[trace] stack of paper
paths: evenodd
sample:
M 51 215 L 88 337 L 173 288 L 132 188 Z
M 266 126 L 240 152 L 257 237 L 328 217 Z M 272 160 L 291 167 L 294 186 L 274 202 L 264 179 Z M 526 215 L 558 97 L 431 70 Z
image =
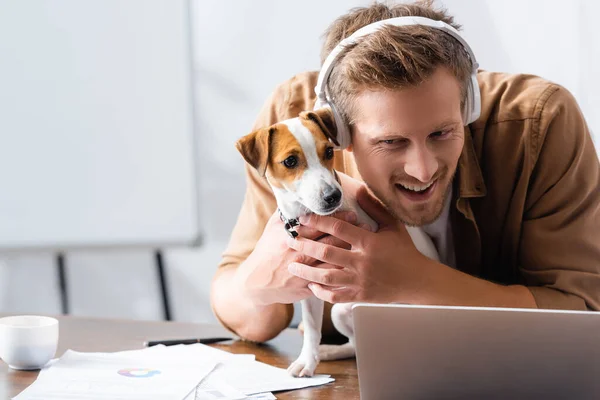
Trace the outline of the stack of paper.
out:
M 69 350 L 59 359 L 41 371 L 36 381 L 14 399 L 19 400 L 64 399 L 98 400 L 102 399 L 121 400 L 157 400 L 170 399 L 201 400 L 276 399 L 270 392 L 295 389 L 325 384 L 334 381 L 328 376 L 322 375 L 311 378 L 292 378 L 285 370 L 258 362 L 252 354 L 236 355 L 199 344 L 183 346 L 155 346 L 146 349 L 113 353 L 82 353 Z
M 216 367 L 216 363 L 211 361 L 189 362 L 189 360 L 179 360 L 169 354 L 152 351 L 147 354 L 128 352 L 108 354 L 104 353 L 81 353 L 69 350 L 58 360 L 40 372 L 37 380 L 29 387 L 15 398 L 19 400 L 63 399 L 67 398 L 80 399 L 126 399 L 155 400 L 183 398 L 193 391 L 199 380 L 206 376 Z
M 237 355 L 233 357 L 228 353 L 218 351 L 229 356 L 218 360 L 216 368 L 201 382 L 196 391 L 195 397 L 190 396 L 187 400 L 206 400 L 211 399 L 232 400 L 250 398 L 270 399 L 276 397 L 260 397 L 269 392 L 297 389 L 326 384 L 335 381 L 328 375 L 317 375 L 311 378 L 293 378 L 286 370 L 255 361 L 253 355 Z M 204 346 L 194 345 L 195 350 L 206 355 L 206 349 L 214 352 L 218 350 Z M 215 397 L 209 397 L 204 393 L 214 391 Z

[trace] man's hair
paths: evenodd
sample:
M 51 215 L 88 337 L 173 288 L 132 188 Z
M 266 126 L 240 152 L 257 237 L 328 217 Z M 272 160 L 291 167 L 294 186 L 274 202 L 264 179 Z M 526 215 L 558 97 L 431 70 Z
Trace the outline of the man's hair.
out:
M 462 88 L 461 107 L 464 107 L 467 84 L 472 71 L 472 64 L 464 47 L 457 40 L 441 30 L 426 26 L 412 25 L 410 26 L 389 26 L 361 38 L 358 43 L 347 47 L 338 59 L 328 80 L 328 84 L 332 100 L 348 124 L 352 125 L 354 112 L 352 106 L 357 95 L 363 90 L 398 89 L 418 85 L 432 75 L 435 70 L 442 65 L 454 74 Z M 321 53 L 322 64 L 328 55 L 339 42 L 364 26 L 385 19 L 407 16 L 418 16 L 445 22 L 458 30 L 460 27 L 444 9 L 434 9 L 432 0 L 427 0 L 408 4 L 387 5 L 377 2 L 370 6 L 354 8 L 334 21 L 323 34 L 324 42 Z

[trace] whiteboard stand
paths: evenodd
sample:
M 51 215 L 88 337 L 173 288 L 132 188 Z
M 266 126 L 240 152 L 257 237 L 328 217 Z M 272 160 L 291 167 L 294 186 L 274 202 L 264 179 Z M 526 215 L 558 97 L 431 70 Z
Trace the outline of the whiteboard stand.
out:
M 67 283 L 66 270 L 65 255 L 63 252 L 59 252 L 56 256 L 56 263 L 57 269 L 61 303 L 61 313 L 65 315 L 69 315 L 69 309 L 68 294 Z
M 163 309 L 163 316 L 166 321 L 171 321 L 172 319 L 169 298 L 168 288 L 166 278 L 166 272 L 164 268 L 164 260 L 162 252 L 159 248 L 155 252 L 155 262 L 159 279 L 162 299 Z
M 162 250 L 158 249 L 154 251 L 154 257 L 156 269 L 160 285 L 163 313 L 164 320 L 168 321 L 172 321 L 172 316 L 170 304 L 170 298 L 163 254 Z M 65 255 L 63 252 L 59 252 L 56 256 L 56 263 L 60 296 L 61 313 L 67 316 L 70 312 L 70 308 L 68 296 L 68 288 L 66 272 L 66 266 Z

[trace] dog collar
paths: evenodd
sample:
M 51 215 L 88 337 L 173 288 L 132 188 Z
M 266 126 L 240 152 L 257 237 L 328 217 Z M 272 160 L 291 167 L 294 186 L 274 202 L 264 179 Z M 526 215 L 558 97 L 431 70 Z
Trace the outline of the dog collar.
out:
M 295 239 L 298 235 L 298 234 L 293 228 L 300 225 L 298 219 L 294 218 L 295 219 L 287 219 L 283 214 L 279 208 L 278 210 L 280 218 L 284 223 L 284 227 L 286 231 L 290 236 L 291 237 Z

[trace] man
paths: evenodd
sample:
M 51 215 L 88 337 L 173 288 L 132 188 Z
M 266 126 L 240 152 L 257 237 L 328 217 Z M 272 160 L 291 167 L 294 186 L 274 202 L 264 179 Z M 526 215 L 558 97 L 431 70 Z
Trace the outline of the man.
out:
M 247 340 L 266 341 L 287 327 L 293 315 L 292 303 L 313 295 L 329 302 L 396 302 L 422 304 L 600 310 L 600 165 L 585 121 L 573 97 L 564 88 L 533 76 L 477 72 L 482 104 L 480 119 L 464 127 L 462 116 L 470 63 L 462 45 L 445 33 L 425 26 L 390 27 L 369 35 L 347 50 L 333 71 L 328 84 L 336 105 L 352 130 L 352 146 L 335 157 L 335 169 L 363 181 L 370 190 L 357 190 L 359 204 L 381 225 L 376 233 L 353 225 L 352 214 L 303 219 L 299 239 L 289 240 L 275 211 L 276 204 L 267 182 L 247 166 L 247 191 L 239 218 L 212 285 L 211 300 L 214 312 L 225 326 Z M 424 3 L 388 7 L 381 4 L 355 9 L 335 21 L 326 32 L 323 60 L 340 41 L 358 29 L 375 21 L 402 16 L 421 16 L 455 25 L 452 18 Z M 261 112 L 254 128 L 265 127 L 313 108 L 318 72 L 300 74 L 277 88 Z M 442 262 L 427 259 L 416 250 L 403 224 L 422 226 L 434 241 Z M 324 322 L 325 335 L 332 326 Z M 324 232 L 330 236 L 315 241 Z

